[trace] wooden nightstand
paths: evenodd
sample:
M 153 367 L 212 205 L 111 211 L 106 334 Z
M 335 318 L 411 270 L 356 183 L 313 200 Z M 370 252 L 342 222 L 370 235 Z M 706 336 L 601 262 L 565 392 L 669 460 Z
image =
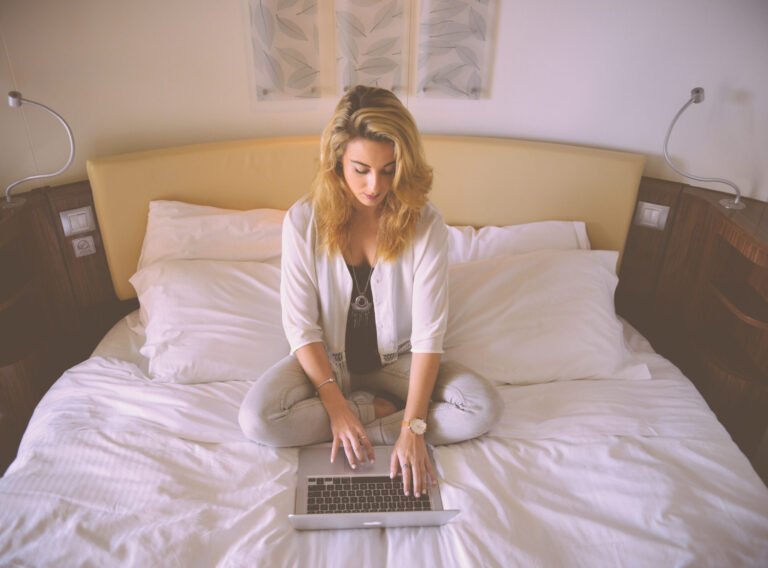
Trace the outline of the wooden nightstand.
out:
M 747 199 L 745 211 L 728 211 L 719 205 L 722 193 L 651 178 L 642 178 L 639 200 L 670 207 L 668 221 L 663 231 L 636 225 L 630 228 L 616 299 L 618 312 L 645 334 L 656 350 L 680 367 L 696 386 L 741 449 L 757 466 L 759 448 L 768 431 L 768 203 Z M 768 470 L 757 468 L 768 484 Z
M 120 302 L 115 298 L 98 230 L 79 235 L 92 237 L 95 247 L 95 255 L 76 257 L 72 238 L 64 235 L 59 212 L 93 205 L 89 182 L 78 182 L 51 188 L 39 188 L 23 194 L 26 203 L 20 208 L 0 209 L 0 474 L 16 453 L 17 446 L 34 407 L 45 392 L 64 370 L 85 359 L 112 324 L 137 307 L 137 301 Z
M 689 228 L 693 237 L 706 234 L 705 238 L 699 238 L 700 253 L 695 268 L 699 271 L 695 292 L 699 304 L 688 306 L 687 319 L 690 336 L 690 363 L 697 386 L 713 410 L 737 443 L 748 456 L 754 455 L 768 427 L 768 219 L 765 215 L 765 204 L 752 201 L 744 211 L 729 212 L 718 205 L 720 194 L 691 188 L 683 192 L 681 206 L 691 208 L 707 208 L 700 221 Z M 674 280 L 671 267 L 661 274 L 660 290 L 662 302 L 665 282 Z
M 35 331 L 40 327 L 41 292 L 39 275 L 35 266 L 36 250 L 34 239 L 24 238 L 26 229 L 31 223 L 30 208 L 25 205 L 17 208 L 0 209 L 0 293 L 0 473 L 4 471 L 15 455 L 19 440 L 40 394 L 36 377 L 39 360 Z

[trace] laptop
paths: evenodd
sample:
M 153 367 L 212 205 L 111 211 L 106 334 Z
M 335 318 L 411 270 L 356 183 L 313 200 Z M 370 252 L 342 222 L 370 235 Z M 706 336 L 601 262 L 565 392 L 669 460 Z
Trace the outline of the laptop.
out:
M 317 530 L 420 526 L 442 526 L 457 514 L 460 510 L 444 510 L 438 485 L 429 488 L 428 492 L 416 498 L 411 490 L 409 497 L 404 495 L 401 476 L 390 480 L 389 469 L 392 446 L 375 446 L 375 463 L 358 464 L 356 469 L 351 468 L 342 452 L 338 456 L 335 463 L 330 463 L 330 445 L 303 447 L 299 451 L 298 476 L 294 513 L 289 515 L 289 521 L 296 530 Z

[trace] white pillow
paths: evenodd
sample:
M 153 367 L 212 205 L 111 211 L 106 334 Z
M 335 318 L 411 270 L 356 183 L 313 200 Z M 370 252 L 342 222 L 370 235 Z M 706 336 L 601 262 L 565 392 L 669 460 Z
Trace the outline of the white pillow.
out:
M 150 378 L 163 382 L 190 383 L 236 380 L 255 380 L 290 351 L 282 328 L 279 292 L 280 271 L 277 266 L 255 262 L 173 260 L 155 263 L 139 271 L 130 280 L 137 291 L 145 322 L 146 342 L 139 352 L 149 359 Z
M 531 223 L 498 227 L 488 226 L 477 229 L 466 226 L 449 227 L 449 237 L 448 260 L 449 264 L 479 260 L 489 258 L 549 249 L 563 250 L 584 249 L 591 249 L 584 221 L 543 221 Z
M 138 266 L 139 269 L 163 260 L 180 259 L 237 260 L 262 261 L 279 256 L 281 252 L 281 234 L 284 211 L 272 209 L 258 209 L 239 211 L 172 201 L 150 201 L 147 227 Z
M 446 359 L 459 362 L 497 384 L 524 384 L 587 378 L 648 379 L 650 375 L 647 366 L 627 363 L 630 355 L 624 341 L 621 322 L 616 318 L 613 297 L 617 281 L 615 270 L 618 253 L 610 251 L 540 251 L 519 255 L 454 265 L 449 268 L 449 321 L 444 345 Z

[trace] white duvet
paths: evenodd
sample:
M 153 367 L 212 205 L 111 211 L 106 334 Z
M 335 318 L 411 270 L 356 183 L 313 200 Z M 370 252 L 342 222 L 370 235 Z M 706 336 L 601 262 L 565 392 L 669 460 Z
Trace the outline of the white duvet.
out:
M 490 434 L 477 440 L 435 449 L 445 506 L 461 509 L 461 514 L 443 528 L 376 529 L 349 531 L 294 532 L 285 518 L 293 507 L 297 451 L 292 449 L 276 450 L 245 441 L 236 422 L 239 404 L 249 387 L 247 381 L 186 385 L 151 382 L 136 355 L 139 340 L 122 321 L 105 339 L 92 358 L 64 374 L 38 406 L 16 460 L 0 483 L 0 566 L 421 566 L 768 566 L 768 491 L 688 380 L 630 330 L 635 362 L 648 364 L 652 380 L 583 380 L 498 388 L 507 408 L 502 420 Z

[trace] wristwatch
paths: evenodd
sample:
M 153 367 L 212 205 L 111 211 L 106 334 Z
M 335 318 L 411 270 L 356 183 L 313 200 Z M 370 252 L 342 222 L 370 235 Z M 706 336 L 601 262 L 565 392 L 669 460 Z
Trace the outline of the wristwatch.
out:
M 410 420 L 405 420 L 402 422 L 402 426 L 407 426 L 414 434 L 419 435 L 424 435 L 427 429 L 427 425 L 426 421 L 420 418 L 414 418 Z

